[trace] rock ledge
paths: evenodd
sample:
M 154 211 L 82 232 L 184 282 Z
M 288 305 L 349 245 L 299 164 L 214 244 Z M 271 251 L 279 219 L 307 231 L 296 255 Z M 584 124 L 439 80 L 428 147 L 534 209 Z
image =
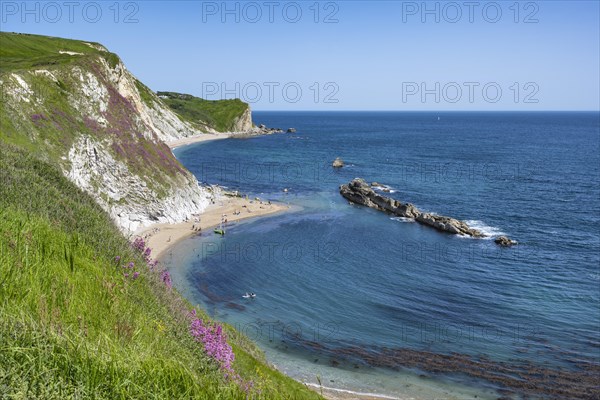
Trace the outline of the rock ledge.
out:
M 356 178 L 348 184 L 340 185 L 340 194 L 351 202 L 362 205 L 382 211 L 388 212 L 400 217 L 413 219 L 417 222 L 451 234 L 464 235 L 479 238 L 487 237 L 480 231 L 470 227 L 465 222 L 449 217 L 419 211 L 413 204 L 407 203 L 403 203 L 397 200 L 376 193 L 363 179 Z

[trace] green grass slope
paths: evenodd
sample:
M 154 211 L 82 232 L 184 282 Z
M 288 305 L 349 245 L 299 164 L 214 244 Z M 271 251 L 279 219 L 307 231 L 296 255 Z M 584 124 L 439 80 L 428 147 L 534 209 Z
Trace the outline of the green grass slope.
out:
M 80 53 L 87 57 L 92 56 L 103 56 L 114 65 L 118 61 L 118 57 L 114 54 L 102 51 L 103 47 L 97 43 L 89 43 L 75 40 L 27 34 L 8 33 L 2 32 L 0 38 L 0 72 L 27 70 L 34 68 L 53 67 L 69 64 L 77 60 L 71 55 L 60 52 L 68 51 Z
M 233 367 L 240 379 L 230 379 L 214 360 L 207 356 L 201 344 L 195 341 L 189 332 L 191 306 L 161 280 L 158 266 L 153 270 L 119 232 L 105 212 L 87 195 L 65 178 L 56 166 L 40 160 L 26 151 L 0 141 L 0 398 L 15 399 L 240 399 L 253 398 L 276 399 L 317 399 L 317 394 L 267 366 L 257 348 L 243 336 L 226 325 L 225 330 L 236 357 Z M 125 277 L 123 265 L 133 262 L 139 278 Z
M 239 99 L 219 100 L 207 100 L 187 94 L 182 94 L 171 92 L 157 92 L 164 102 L 184 120 L 193 124 L 205 124 L 221 132 L 232 131 L 235 121 L 243 115 L 248 110 L 248 104 L 243 102 Z

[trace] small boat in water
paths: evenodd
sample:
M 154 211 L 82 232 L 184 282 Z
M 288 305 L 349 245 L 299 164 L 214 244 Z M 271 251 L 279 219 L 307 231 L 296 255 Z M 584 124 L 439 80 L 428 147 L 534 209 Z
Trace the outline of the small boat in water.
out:
M 250 293 L 246 292 L 242 297 L 248 299 L 253 299 L 257 296 L 256 295 L 255 293 Z
M 214 233 L 219 235 L 224 236 L 225 232 L 225 229 L 224 231 L 223 226 L 224 216 L 222 216 L 221 222 L 219 226 L 219 227 L 214 229 Z

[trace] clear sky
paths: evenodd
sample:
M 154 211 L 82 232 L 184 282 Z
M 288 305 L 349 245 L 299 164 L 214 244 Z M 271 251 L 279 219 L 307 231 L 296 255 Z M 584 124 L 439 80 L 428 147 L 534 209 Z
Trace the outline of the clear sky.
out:
M 44 2 L 2 1 L 0 8 L 0 30 L 50 35 L 100 42 L 121 56 L 130 71 L 154 90 L 177 91 L 212 99 L 240 97 L 256 110 L 600 110 L 600 9 L 598 1 L 456 1 L 368 1 L 229 1 L 66 1 Z

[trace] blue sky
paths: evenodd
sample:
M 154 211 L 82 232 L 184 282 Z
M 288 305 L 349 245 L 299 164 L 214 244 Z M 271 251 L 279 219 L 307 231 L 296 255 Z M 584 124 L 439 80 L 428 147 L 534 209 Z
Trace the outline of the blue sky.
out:
M 129 70 L 154 90 L 178 91 L 212 99 L 240 97 L 257 110 L 599 110 L 600 84 L 600 1 L 497 1 L 418 2 L 406 1 L 285 1 L 225 2 L 219 1 L 27 2 L 2 0 L 0 22 L 2 30 L 66 37 L 100 42 L 121 56 Z

